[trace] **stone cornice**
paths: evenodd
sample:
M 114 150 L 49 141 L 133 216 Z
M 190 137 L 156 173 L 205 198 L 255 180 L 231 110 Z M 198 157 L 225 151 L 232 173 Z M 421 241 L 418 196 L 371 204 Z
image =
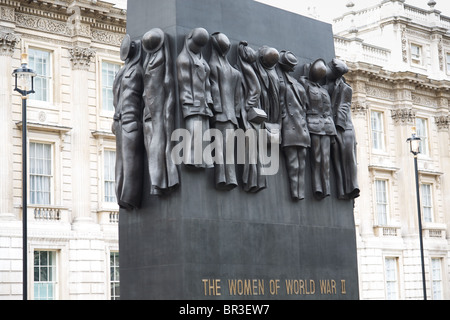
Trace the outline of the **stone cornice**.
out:
M 0 0 L 0 20 L 3 20 L 15 23 L 19 26 L 58 34 L 69 35 L 69 32 L 77 31 L 81 30 L 82 36 L 90 36 L 92 28 L 100 31 L 119 33 L 126 34 L 126 11 L 121 9 L 115 8 L 113 4 L 102 1 L 80 0 L 35 0 L 31 2 L 23 2 L 7 0 Z M 58 28 L 52 28 L 46 27 L 50 24 L 54 24 Z
M 360 62 L 355 63 L 351 62 L 346 62 L 350 70 L 346 77 L 349 80 L 359 75 L 363 75 L 370 81 L 375 81 L 385 83 L 407 84 L 416 89 L 421 89 L 439 92 L 447 92 L 450 94 L 450 80 L 439 80 L 431 79 L 427 76 L 409 71 L 394 72 L 385 70 L 381 67 L 372 65 L 368 63 Z

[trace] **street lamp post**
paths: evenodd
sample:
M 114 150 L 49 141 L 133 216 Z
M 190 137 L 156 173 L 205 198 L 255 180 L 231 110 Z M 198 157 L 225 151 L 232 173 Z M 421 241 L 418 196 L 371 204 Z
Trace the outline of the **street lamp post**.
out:
M 415 128 L 413 128 L 413 132 L 411 137 L 406 140 L 410 146 L 410 151 L 414 156 L 415 175 L 416 185 L 417 211 L 418 209 L 418 223 L 420 243 L 421 260 L 422 272 L 423 294 L 424 300 L 427 300 L 426 287 L 425 273 L 424 254 L 423 246 L 422 225 L 421 211 L 420 196 L 419 183 L 418 166 L 418 162 L 417 158 L 420 151 L 420 144 L 421 138 L 416 136 Z
M 29 94 L 35 93 L 34 88 L 34 78 L 36 75 L 32 69 L 28 68 L 27 61 L 28 56 L 25 52 L 21 58 L 21 67 L 14 70 L 12 75 L 15 79 L 15 86 L 14 90 L 21 94 L 22 98 L 22 184 L 22 212 L 23 234 L 23 300 L 27 300 L 28 292 L 27 265 L 27 126 L 26 103 Z M 31 91 L 27 89 L 31 87 Z

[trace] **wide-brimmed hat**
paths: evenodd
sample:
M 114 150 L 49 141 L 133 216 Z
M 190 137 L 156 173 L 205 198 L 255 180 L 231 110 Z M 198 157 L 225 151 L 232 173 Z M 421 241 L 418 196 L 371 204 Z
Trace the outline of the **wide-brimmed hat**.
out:
M 145 51 L 149 53 L 153 53 L 160 49 L 164 42 L 165 36 L 163 31 L 159 28 L 155 28 L 145 33 L 142 39 L 142 44 Z
M 296 57 L 292 52 L 284 50 L 283 49 L 280 53 L 279 63 L 282 65 L 290 67 L 290 68 L 294 68 L 298 63 L 298 61 Z
M 123 39 L 121 44 L 120 51 L 120 58 L 123 62 L 124 61 L 130 56 L 131 47 L 131 43 L 132 43 L 130 35 L 126 34 Z

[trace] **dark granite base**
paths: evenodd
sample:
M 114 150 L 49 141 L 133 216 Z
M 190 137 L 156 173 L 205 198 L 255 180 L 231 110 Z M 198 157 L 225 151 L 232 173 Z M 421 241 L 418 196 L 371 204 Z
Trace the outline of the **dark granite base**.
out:
M 120 257 L 121 299 L 359 299 L 353 201 L 337 201 L 333 187 L 332 196 L 318 202 L 312 196 L 308 171 L 306 199 L 299 201 L 291 201 L 284 159 L 280 158 L 281 168 L 277 175 L 268 177 L 268 188 L 256 194 L 245 193 L 240 186 L 231 191 L 219 191 L 214 188 L 214 170 L 193 171 L 180 166 L 181 187 L 169 197 L 149 197 L 149 183 L 145 185 L 143 204 L 141 210 L 129 211 L 121 210 L 119 231 Z M 134 0 L 128 4 L 128 31 L 135 39 L 154 27 L 161 27 L 170 37 L 174 56 L 181 50 L 185 35 L 194 27 L 204 27 L 211 33 L 218 31 L 225 32 L 235 46 L 241 40 L 246 40 L 255 48 L 265 45 L 293 51 L 298 57 L 301 64 L 320 58 L 330 61 L 334 56 L 333 36 L 330 25 L 267 6 L 250 0 L 166 0 L 162 1 Z M 234 49 L 229 61 L 234 65 L 235 53 Z

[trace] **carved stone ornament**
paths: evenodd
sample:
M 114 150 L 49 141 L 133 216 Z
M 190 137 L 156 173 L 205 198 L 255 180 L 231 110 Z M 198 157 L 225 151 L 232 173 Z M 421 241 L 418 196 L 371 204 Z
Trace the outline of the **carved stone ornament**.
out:
M 5 56 L 12 56 L 14 52 L 14 50 L 16 46 L 20 41 L 20 36 L 17 35 L 13 33 L 11 33 L 0 31 L 0 55 Z
M 446 115 L 435 116 L 435 121 L 438 128 L 438 130 L 445 130 L 449 128 L 450 120 L 450 116 Z
M 54 34 L 62 35 L 67 36 L 71 36 L 72 34 L 69 25 L 65 22 L 48 19 L 18 12 L 15 12 L 15 18 L 16 26 L 23 27 L 29 29 L 38 30 Z
M 414 123 L 416 116 L 416 111 L 412 109 L 406 108 L 400 108 L 402 109 L 397 109 L 391 110 L 391 115 L 393 119 L 394 119 L 396 123 L 407 124 Z
M 85 24 L 81 24 L 82 18 L 81 14 L 81 10 L 80 6 L 72 5 L 67 9 L 67 13 L 72 14 L 67 20 L 67 24 L 73 35 L 85 36 L 90 37 L 91 35 L 90 26 Z
M 404 63 L 406 63 L 408 62 L 407 47 L 407 42 L 406 27 L 404 26 L 402 26 L 401 31 L 402 50 L 402 58 Z
M 359 116 L 365 116 L 367 113 L 367 104 L 363 101 L 354 101 L 352 104 L 351 109 L 354 115 Z
M 72 61 L 72 66 L 74 70 L 88 70 L 93 57 L 95 56 L 96 51 L 90 48 L 85 48 L 77 46 L 76 47 L 70 48 L 69 51 L 71 56 L 70 60 Z

